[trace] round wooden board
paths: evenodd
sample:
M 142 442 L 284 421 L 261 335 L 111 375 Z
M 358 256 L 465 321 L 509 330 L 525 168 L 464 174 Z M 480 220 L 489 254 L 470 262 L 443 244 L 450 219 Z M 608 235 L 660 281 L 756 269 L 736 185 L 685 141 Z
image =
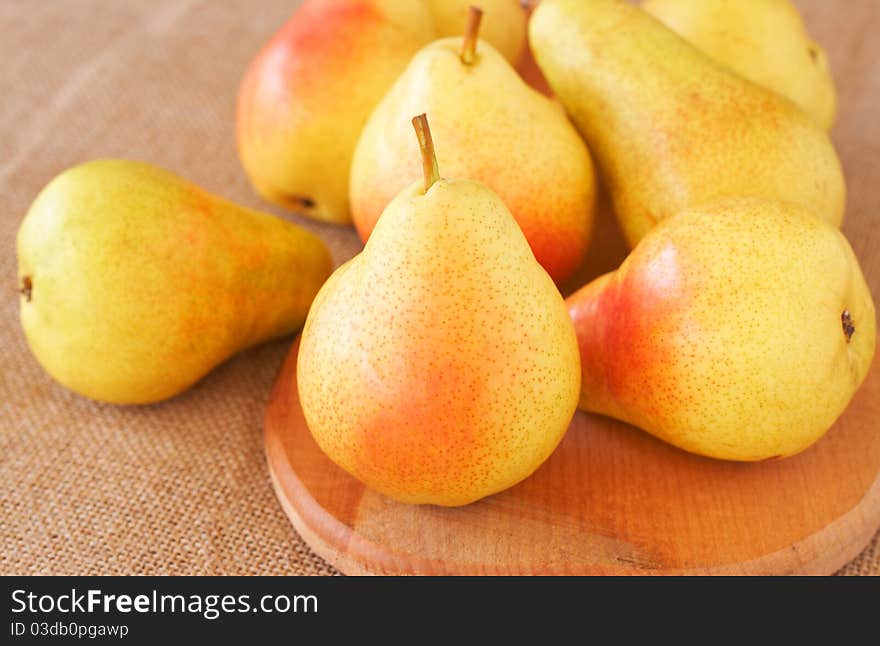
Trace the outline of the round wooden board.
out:
M 684 453 L 628 425 L 578 411 L 560 447 L 534 475 L 509 490 L 461 508 L 445 508 L 398 503 L 372 491 L 333 464 L 318 447 L 305 424 L 296 388 L 297 341 L 289 354 L 272 393 L 265 421 L 265 442 L 269 466 L 276 492 L 295 528 L 316 552 L 346 574 L 830 574 L 859 554 L 880 524 L 880 358 L 844 415 L 821 441 L 800 455 L 783 460 L 748 464 L 717 461 Z

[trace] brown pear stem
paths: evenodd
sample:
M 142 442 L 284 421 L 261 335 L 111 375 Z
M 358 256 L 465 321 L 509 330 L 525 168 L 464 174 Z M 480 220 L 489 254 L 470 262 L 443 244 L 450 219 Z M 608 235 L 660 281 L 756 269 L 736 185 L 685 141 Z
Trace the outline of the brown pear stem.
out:
M 481 9 L 472 5 L 469 9 L 462 50 L 460 57 L 463 64 L 470 65 L 473 63 L 475 56 L 480 24 L 483 13 Z
M 32 293 L 33 287 L 32 280 L 29 275 L 22 277 L 18 291 L 24 297 L 26 302 L 31 302 L 32 298 Z
M 422 114 L 413 118 L 412 121 L 418 140 L 421 153 L 426 193 L 436 181 L 440 179 L 439 171 L 433 142 L 426 114 Z

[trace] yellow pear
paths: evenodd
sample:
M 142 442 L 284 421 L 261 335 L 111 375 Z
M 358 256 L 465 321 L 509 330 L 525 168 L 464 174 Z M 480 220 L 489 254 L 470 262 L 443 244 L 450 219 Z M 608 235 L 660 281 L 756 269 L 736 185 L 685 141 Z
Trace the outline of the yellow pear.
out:
M 159 401 L 183 391 L 228 357 L 241 349 L 294 332 L 303 322 L 309 306 L 333 266 L 323 242 L 313 234 L 277 218 L 234 205 L 203 190 L 169 172 L 144 163 L 121 160 L 99 160 L 79 165 L 60 174 L 41 191 L 22 222 L 17 239 L 22 326 L 33 353 L 48 373 L 71 390 L 94 399 L 117 403 L 141 404 Z
M 347 199 L 350 161 L 358 136 L 372 109 L 406 66 L 413 54 L 434 37 L 433 19 L 425 3 L 410 0 L 306 0 L 252 62 L 241 84 L 238 97 L 237 136 L 239 153 L 244 169 L 258 193 L 268 200 L 315 219 L 340 224 L 351 223 Z
M 579 135 L 559 106 L 527 85 L 493 46 L 477 40 L 480 12 L 475 8 L 466 37 L 437 40 L 420 51 L 372 114 L 359 139 L 352 163 L 350 197 L 353 220 L 362 239 L 366 242 L 382 212 L 397 194 L 421 176 L 418 148 L 410 127 L 411 115 L 425 112 L 431 116 L 440 165 L 450 177 L 468 178 L 482 182 L 500 196 L 523 231 L 537 259 L 557 283 L 565 279 L 579 265 L 588 245 L 596 193 L 595 173 L 589 153 Z
M 517 66 L 525 49 L 527 16 L 526 11 L 519 0 L 425 0 L 433 17 L 436 39 L 462 35 L 468 12 L 472 6 L 478 7 L 486 17 L 481 37 L 499 51 L 511 65 Z
M 801 17 L 791 0 L 651 0 L 643 0 L 642 8 L 661 21 L 711 57 L 751 81 L 787 96 L 812 117 L 819 126 L 827 130 L 833 125 L 836 108 L 836 95 L 826 56 L 820 45 L 810 39 Z
M 642 10 L 622 0 L 542 0 L 530 18 L 529 35 L 534 55 L 546 78 L 586 140 L 607 185 L 615 211 L 630 245 L 634 245 L 658 222 L 685 209 L 720 198 L 746 195 L 797 203 L 826 221 L 839 226 L 844 213 L 845 187 L 840 163 L 826 133 L 789 99 L 749 81 L 716 62 Z
M 840 231 L 796 205 L 751 198 L 730 198 L 671 217 L 647 234 L 618 270 L 597 279 L 566 300 L 578 334 L 582 365 L 581 408 L 627 421 L 687 451 L 722 459 L 750 461 L 793 455 L 812 445 L 833 425 L 865 378 L 871 364 L 876 344 L 876 321 L 873 300 L 852 249 Z
M 581 375 L 574 329 L 555 284 L 536 261 L 522 233 L 501 199 L 483 184 L 465 179 L 439 179 L 424 115 L 418 120 L 426 177 L 403 190 L 385 210 L 363 252 L 338 269 L 321 290 L 309 313 L 302 336 L 297 369 L 298 389 L 307 424 L 319 446 L 338 465 L 374 489 L 403 502 L 462 505 L 510 487 L 532 473 L 555 449 L 576 410 Z

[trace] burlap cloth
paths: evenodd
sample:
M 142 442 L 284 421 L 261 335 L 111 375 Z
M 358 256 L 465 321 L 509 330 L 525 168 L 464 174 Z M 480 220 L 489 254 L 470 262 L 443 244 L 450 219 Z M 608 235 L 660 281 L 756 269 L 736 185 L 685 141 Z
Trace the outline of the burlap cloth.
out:
M 0 4 L 0 258 L 0 318 L 0 574 L 332 574 L 336 572 L 305 545 L 292 528 L 273 495 L 265 463 L 261 436 L 262 416 L 270 387 L 290 342 L 286 340 L 248 351 L 223 365 L 192 390 L 167 403 L 146 407 L 118 407 L 93 403 L 54 384 L 30 355 L 19 326 L 14 241 L 19 222 L 38 191 L 60 170 L 91 158 L 118 156 L 145 160 L 165 167 L 242 204 L 282 213 L 261 202 L 251 191 L 241 171 L 234 146 L 234 100 L 239 80 L 250 58 L 298 4 L 291 0 L 3 0 Z M 801 3 L 814 33 L 829 48 L 841 96 L 841 113 L 834 135 L 847 171 L 851 194 L 850 209 L 869 208 L 876 223 L 880 177 L 876 99 L 880 97 L 880 4 L 873 0 L 850 0 L 843 5 L 816 0 Z M 352 231 L 305 223 L 325 237 L 338 264 L 359 249 Z M 843 574 L 880 574 L 880 544 L 874 542 Z M 880 256 L 876 227 L 862 227 L 853 241 L 859 257 Z M 875 294 L 880 293 L 880 266 L 876 259 L 865 269 Z

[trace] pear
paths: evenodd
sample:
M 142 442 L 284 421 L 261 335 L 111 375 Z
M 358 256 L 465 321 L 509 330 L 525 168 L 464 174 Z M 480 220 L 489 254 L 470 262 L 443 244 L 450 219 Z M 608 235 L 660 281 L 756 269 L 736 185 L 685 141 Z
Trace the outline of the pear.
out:
M 839 226 L 844 213 L 845 189 L 840 163 L 826 133 L 792 102 L 778 94 L 754 84 L 716 62 L 637 7 L 620 0 L 543 0 L 533 13 L 529 28 L 530 41 L 539 66 L 589 145 L 610 194 L 615 211 L 629 244 L 633 247 L 656 223 L 685 209 L 721 198 L 745 195 L 800 204 L 825 221 Z
M 160 401 L 183 391 L 236 351 L 293 332 L 303 323 L 308 307 L 331 270 L 331 259 L 322 241 L 311 233 L 272 216 L 245 209 L 210 194 L 171 173 L 148 164 L 122 160 L 100 160 L 79 165 L 58 175 L 40 192 L 20 226 L 17 242 L 19 267 L 21 322 L 32 352 L 49 374 L 71 390 L 97 400 L 131 405 Z
M 828 130 L 833 125 L 836 109 L 836 93 L 824 49 L 809 37 L 802 18 L 791 0 L 644 0 L 642 8 L 711 57 L 747 79 L 786 96 L 808 113 L 821 128 Z
M 348 182 L 350 162 L 358 136 L 372 109 L 405 67 L 415 52 L 433 39 L 434 29 L 431 15 L 424 3 L 410 0 L 305 0 L 295 13 L 255 58 L 242 80 L 238 96 L 237 127 L 238 150 L 243 167 L 258 193 L 272 202 L 318 220 L 340 224 L 351 223 L 348 205 Z
M 465 38 L 442 39 L 422 48 L 372 114 L 359 139 L 352 164 L 350 198 L 353 220 L 362 239 L 366 242 L 383 210 L 395 196 L 421 176 L 417 144 L 409 130 L 410 115 L 425 112 L 431 115 L 439 163 L 450 176 L 468 178 L 482 182 L 500 196 L 521 227 L 537 259 L 557 283 L 565 279 L 579 265 L 589 242 L 596 194 L 595 171 L 587 148 L 559 106 L 528 86 L 490 44 L 477 40 L 480 12 L 475 8 Z
M 496 48 L 507 60 L 510 64 L 516 66 L 525 52 L 527 13 L 519 0 L 464 0 L 425 0 L 433 17 L 436 39 L 462 35 L 468 12 L 475 4 L 487 17 L 482 34 L 482 38 Z
M 482 183 L 463 179 L 440 179 L 424 114 L 415 120 L 423 149 L 424 178 L 403 190 L 386 208 L 363 251 L 335 272 L 316 297 L 303 331 L 297 366 L 298 391 L 307 424 L 317 443 L 334 462 L 367 485 L 399 501 L 449 506 L 462 505 L 512 486 L 532 473 L 555 449 L 576 410 L 581 375 L 574 328 L 554 283 L 534 258 L 524 236 L 500 198 Z
M 601 276 L 566 300 L 578 334 L 582 365 L 581 408 L 625 421 L 685 450 L 710 457 L 742 461 L 753 461 L 796 454 L 814 443 L 833 425 L 865 378 L 875 352 L 876 322 L 873 300 L 852 249 L 839 230 L 796 205 L 747 197 L 729 198 L 685 212 L 667 220 L 646 235 L 617 271 Z

